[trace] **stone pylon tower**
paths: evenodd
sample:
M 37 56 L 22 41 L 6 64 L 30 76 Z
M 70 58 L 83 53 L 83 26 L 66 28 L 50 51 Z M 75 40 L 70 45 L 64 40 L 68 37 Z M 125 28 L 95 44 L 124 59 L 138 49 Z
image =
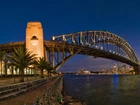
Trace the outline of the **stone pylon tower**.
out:
M 34 53 L 32 54 L 37 54 L 36 58 L 37 57 L 44 57 L 44 44 L 43 31 L 42 26 L 40 22 L 28 22 L 26 30 L 26 48 L 28 51 L 32 51 Z

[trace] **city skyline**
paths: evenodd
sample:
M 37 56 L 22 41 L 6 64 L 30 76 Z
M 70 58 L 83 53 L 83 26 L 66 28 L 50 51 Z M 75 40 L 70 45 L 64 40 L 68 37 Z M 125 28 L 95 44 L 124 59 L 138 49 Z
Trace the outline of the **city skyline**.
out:
M 1 15 L 0 20 L 1 24 L 0 28 L 1 38 L 0 44 L 6 43 L 10 42 L 23 41 L 25 40 L 25 36 L 26 26 L 29 21 L 38 21 L 42 23 L 44 34 L 44 39 L 46 40 L 50 40 L 52 36 L 82 31 L 87 30 L 106 30 L 113 33 L 118 35 L 126 40 L 132 47 L 137 56 L 139 61 L 140 61 L 140 50 L 139 43 L 140 35 L 139 37 L 140 30 L 139 26 L 140 22 L 139 17 L 140 19 L 140 13 L 139 15 L 140 6 L 139 8 L 140 1 L 136 0 L 131 1 L 129 0 L 123 0 L 125 1 L 117 0 L 113 1 L 109 0 L 93 0 L 95 1 L 90 0 L 84 1 L 86 0 L 72 0 L 68 1 L 64 0 L 57 1 L 57 0 L 48 1 L 44 0 L 29 0 L 31 1 L 26 0 L 22 1 L 15 0 L 9 1 L 11 0 L 4 0 L 6 1 L 1 1 L 0 6 L 0 11 Z M 82 67 L 89 69 L 86 67 L 93 68 L 96 66 L 96 68 L 110 67 L 109 66 L 115 63 L 115 61 L 108 60 L 95 58 L 88 56 L 77 55 L 74 57 L 63 66 L 62 69 L 66 69 L 66 67 L 77 69 L 84 68 Z M 76 66 L 76 64 L 78 65 L 80 66 Z

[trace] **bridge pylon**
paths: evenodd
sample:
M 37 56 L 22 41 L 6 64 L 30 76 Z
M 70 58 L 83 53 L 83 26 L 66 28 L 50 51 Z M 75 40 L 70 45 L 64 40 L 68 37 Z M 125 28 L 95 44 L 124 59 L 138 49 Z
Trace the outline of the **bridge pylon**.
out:
M 44 44 L 43 31 L 42 26 L 40 22 L 28 22 L 26 30 L 26 49 L 29 51 L 33 52 L 33 54 L 36 54 L 36 57 L 44 57 Z
M 136 75 L 140 74 L 140 65 L 136 66 L 133 66 L 134 70 Z

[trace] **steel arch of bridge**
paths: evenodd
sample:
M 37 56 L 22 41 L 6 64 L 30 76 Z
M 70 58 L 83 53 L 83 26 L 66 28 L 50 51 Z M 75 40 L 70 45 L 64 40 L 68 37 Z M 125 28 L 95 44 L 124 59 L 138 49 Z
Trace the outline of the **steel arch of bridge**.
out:
M 122 38 L 121 37 L 109 32 L 105 31 L 83 31 L 85 32 L 80 32 L 68 34 L 66 34 L 58 36 L 53 36 L 51 41 L 44 41 L 44 44 L 46 55 L 47 56 L 49 61 L 53 63 L 53 66 L 55 70 L 59 69 L 64 63 L 74 56 L 74 55 L 79 54 L 87 55 L 95 57 L 100 57 L 115 60 L 128 64 L 134 67 L 135 70 L 139 70 L 139 64 L 136 56 L 131 46 Z M 24 46 L 25 48 L 25 41 L 21 42 L 14 42 L 0 45 L 0 51 L 4 50 L 8 52 L 14 51 L 13 50 L 13 48 L 21 46 Z
M 80 32 L 68 34 L 66 34 L 58 36 L 54 36 L 52 37 L 52 41 L 46 41 L 44 42 L 48 56 L 49 61 L 50 61 L 53 63 L 54 67 L 56 70 L 60 67 L 68 60 L 76 54 L 81 54 L 88 55 L 96 57 L 100 57 L 110 59 L 119 61 L 133 66 L 138 66 L 139 64 L 136 56 L 132 48 L 124 39 L 119 36 L 114 34 L 107 31 L 83 31 L 85 32 Z

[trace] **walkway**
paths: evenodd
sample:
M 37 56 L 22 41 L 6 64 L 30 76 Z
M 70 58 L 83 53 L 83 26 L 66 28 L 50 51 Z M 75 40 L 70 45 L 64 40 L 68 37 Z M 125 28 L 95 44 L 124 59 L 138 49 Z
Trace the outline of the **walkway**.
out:
M 14 84 L 19 83 L 18 78 L 19 77 L 10 77 L 12 78 L 9 77 L 7 78 L 0 78 L 0 86 L 10 85 Z M 24 77 L 24 81 L 27 82 L 25 81 L 30 81 L 38 79 L 40 79 L 40 77 L 39 76 L 35 77 L 34 76 L 30 76 L 28 77 Z
M 34 105 L 32 104 L 36 101 L 37 97 L 39 97 L 50 87 L 54 84 L 57 79 L 55 79 L 45 84 L 40 86 L 40 87 L 34 89 L 26 93 L 21 94 L 21 95 L 16 96 L 13 98 L 7 99 L 9 100 L 0 101 L 0 105 Z M 9 79 L 7 82 L 7 79 L 2 79 L 4 80 L 0 80 L 0 84 L 1 86 L 4 85 L 10 84 L 14 83 L 14 79 Z M 28 80 L 32 80 L 36 78 L 28 78 Z

